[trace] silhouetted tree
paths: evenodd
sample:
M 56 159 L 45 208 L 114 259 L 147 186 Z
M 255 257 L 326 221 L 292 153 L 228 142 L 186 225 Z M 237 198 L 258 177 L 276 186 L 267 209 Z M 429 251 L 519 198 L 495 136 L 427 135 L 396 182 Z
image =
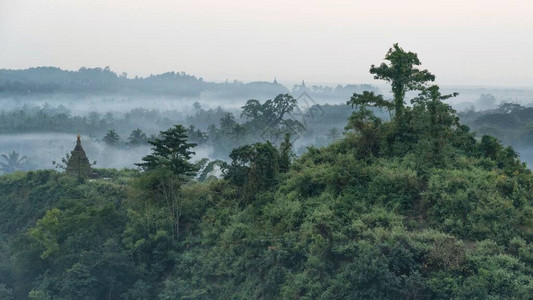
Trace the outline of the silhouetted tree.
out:
M 426 70 L 419 70 L 416 66 L 422 65 L 416 53 L 405 51 L 395 43 L 389 50 L 384 59 L 390 63 L 383 63 L 378 66 L 372 65 L 370 71 L 376 79 L 384 80 L 390 83 L 393 94 L 393 98 L 392 102 L 384 100 L 383 96 L 374 94 L 374 92 L 363 92 L 363 94 L 355 94 L 349 102 L 349 104 L 357 105 L 360 104 L 370 104 L 379 107 L 383 107 L 390 110 L 394 108 L 395 114 L 395 118 L 401 122 L 404 113 L 405 95 L 407 91 L 421 90 L 428 81 L 434 81 L 435 76 Z
M 20 170 L 22 170 L 23 166 L 27 163 L 28 159 L 26 156 L 20 156 L 20 154 L 15 151 L 12 151 L 12 152 L 0 154 L 0 159 L 1 157 L 4 161 L 5 162 L 0 162 L 0 171 L 2 171 L 5 173 L 9 173 L 14 172 Z
M 132 131 L 128 139 L 130 145 L 135 146 L 141 145 L 147 143 L 147 137 L 145 133 L 140 129 L 137 129 Z
M 242 112 L 241 116 L 250 120 L 245 125 L 255 131 L 259 132 L 263 138 L 271 139 L 274 142 L 286 133 L 297 134 L 306 129 L 299 121 L 290 118 L 286 118 L 286 115 L 294 111 L 297 106 L 297 100 L 288 94 L 279 94 L 272 100 L 268 100 L 262 104 L 257 100 L 248 100 L 246 104 L 242 107 Z
M 196 172 L 196 167 L 188 161 L 196 153 L 189 150 L 198 144 L 188 142 L 187 130 L 181 125 L 175 125 L 175 126 L 165 131 L 161 131 L 158 137 L 148 143 L 152 145 L 152 153 L 142 158 L 143 162 L 135 164 L 146 170 L 151 170 L 159 168 L 167 168 L 177 175 L 192 175 Z
M 103 140 L 106 145 L 110 146 L 115 147 L 120 145 L 121 139 L 120 137 L 115 130 L 108 130 L 106 135 L 104 136 Z

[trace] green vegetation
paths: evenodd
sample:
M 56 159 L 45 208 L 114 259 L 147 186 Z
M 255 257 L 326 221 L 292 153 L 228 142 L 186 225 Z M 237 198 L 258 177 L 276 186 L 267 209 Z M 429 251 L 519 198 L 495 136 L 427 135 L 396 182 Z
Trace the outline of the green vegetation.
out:
M 159 168 L 165 168 L 170 170 L 177 175 L 189 175 L 194 174 L 195 168 L 189 161 L 195 153 L 189 150 L 190 149 L 196 146 L 196 144 L 187 142 L 187 138 L 186 129 L 179 125 L 174 126 L 174 127 L 160 133 L 160 137 L 154 139 L 156 140 L 148 142 L 153 146 L 153 153 L 142 158 L 143 162 L 135 165 L 139 166 L 145 170 L 153 170 Z
M 425 84 L 433 79 L 428 71 L 412 69 L 420 64 L 416 55 L 394 44 L 379 72 L 396 68 L 395 61 L 408 63 L 399 69 L 410 74 L 378 75 L 393 84 L 394 98 L 390 101 L 374 93 L 355 94 L 349 102 L 355 109 L 348 121 L 345 137 L 323 148 L 310 147 L 300 158 L 294 158 L 288 133 L 279 147 L 269 142 L 240 146 L 232 150 L 229 163 L 221 163 L 222 179 L 202 175 L 202 180 L 194 179 L 185 129 L 178 124 L 152 143 L 154 151 L 144 159 L 145 171 L 96 169 L 101 179 L 79 182 L 55 171 L 18 172 L 0 177 L 0 256 L 0 298 L 63 299 L 272 299 L 280 298 L 331 299 L 530 299 L 533 291 L 533 176 L 511 148 L 502 146 L 495 138 L 488 136 L 477 139 L 443 100 L 455 95 L 441 95 L 438 86 Z M 387 107 L 391 114 L 390 122 L 376 117 L 369 106 Z M 419 91 L 409 107 L 405 105 L 406 90 Z M 235 128 L 228 116 L 220 127 Z
M 514 103 L 502 103 L 498 108 L 477 112 L 473 110 L 466 111 L 461 114 L 461 119 L 477 132 L 481 134 L 489 134 L 495 136 L 504 143 L 514 145 L 518 147 L 529 147 L 533 146 L 533 108 L 524 106 Z

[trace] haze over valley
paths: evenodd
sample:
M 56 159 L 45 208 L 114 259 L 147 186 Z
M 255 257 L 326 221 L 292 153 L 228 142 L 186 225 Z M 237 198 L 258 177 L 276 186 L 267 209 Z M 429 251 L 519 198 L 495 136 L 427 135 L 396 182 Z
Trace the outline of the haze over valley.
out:
M 434 0 L 273 0 L 264 2 L 239 0 L 75 0 L 0 0 L 0 300 L 103 299 L 148 300 L 208 299 L 533 299 L 533 90 L 533 3 L 529 0 Z
M 218 147 L 213 138 L 208 142 L 208 129 L 210 125 L 218 126 L 226 113 L 232 114 L 236 123 L 243 124 L 248 120 L 241 115 L 243 107 L 250 98 L 263 102 L 280 94 L 291 94 L 297 101 L 297 111 L 287 117 L 305 123 L 305 127 L 294 140 L 299 153 L 303 153 L 306 146 L 324 146 L 341 137 L 347 119 L 353 109 L 346 104 L 352 94 L 367 91 L 383 92 L 391 98 L 387 87 L 362 83 L 357 84 L 326 86 L 302 82 L 289 87 L 282 85 L 275 79 L 271 82 L 205 82 L 202 78 L 180 72 L 169 72 L 144 78 L 129 78 L 125 75 L 120 75 L 107 68 L 82 68 L 77 71 L 68 71 L 50 67 L 40 67 L 24 70 L 0 70 L 0 98 L 3 104 L 0 114 L 0 132 L 3 141 L 0 145 L 0 154 L 15 151 L 29 160 L 22 168 L 28 170 L 54 168 L 53 162 L 62 159 L 75 144 L 75 134 L 81 134 L 89 157 L 100 168 L 133 168 L 151 149 L 146 142 L 133 146 L 128 144 L 131 132 L 139 128 L 147 137 L 154 136 L 174 124 L 180 124 L 200 130 L 207 138 L 195 150 L 202 157 L 218 158 L 227 160 L 230 148 Z M 486 87 L 443 87 L 444 92 L 460 92 L 450 103 L 459 112 L 494 110 L 504 103 L 522 104 L 525 108 L 533 105 L 533 89 Z M 515 146 L 526 162 L 532 162 L 531 144 L 517 136 L 514 140 L 506 139 L 506 131 L 495 132 L 508 144 Z M 115 131 L 120 139 L 115 146 L 107 144 L 102 140 L 110 130 Z M 248 132 L 248 142 L 266 140 L 261 136 L 263 129 L 257 129 L 253 132 Z M 388 118 L 387 114 L 382 111 L 382 118 Z M 229 140 L 221 143 L 234 143 Z

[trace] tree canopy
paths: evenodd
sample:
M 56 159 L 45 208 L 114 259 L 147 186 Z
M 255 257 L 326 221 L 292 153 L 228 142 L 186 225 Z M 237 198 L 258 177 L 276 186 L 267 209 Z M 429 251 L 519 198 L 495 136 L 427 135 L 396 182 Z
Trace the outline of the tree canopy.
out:
M 167 168 L 177 175 L 194 175 L 196 170 L 195 166 L 188 161 L 196 153 L 190 150 L 197 144 L 188 142 L 187 130 L 181 125 L 175 125 L 175 126 L 167 130 L 160 132 L 159 136 L 152 141 L 147 142 L 152 146 L 152 153 L 142 158 L 143 162 L 135 164 L 138 166 L 146 170 L 151 170 L 159 168 Z
M 399 120 L 403 119 L 406 92 L 410 91 L 423 90 L 426 83 L 435 80 L 435 76 L 426 70 L 420 70 L 416 67 L 422 65 L 417 54 L 412 52 L 407 52 L 401 48 L 398 44 L 394 44 L 386 54 L 385 59 L 388 63 L 383 62 L 378 66 L 372 65 L 369 72 L 373 74 L 375 79 L 383 80 L 391 84 L 391 88 L 393 95 L 393 99 L 389 101 L 384 100 L 383 96 L 374 94 L 374 92 L 364 92 L 361 94 L 354 94 L 349 103 L 353 105 L 361 105 L 370 104 L 379 107 L 383 107 L 389 110 L 394 110 L 396 119 Z

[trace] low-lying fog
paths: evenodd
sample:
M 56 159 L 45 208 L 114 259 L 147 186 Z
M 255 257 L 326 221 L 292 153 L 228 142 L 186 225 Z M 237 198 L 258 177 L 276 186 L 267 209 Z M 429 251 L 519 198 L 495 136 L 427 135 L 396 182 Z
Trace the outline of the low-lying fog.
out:
M 210 124 L 220 126 L 220 118 L 227 112 L 232 113 L 238 123 L 244 122 L 240 118 L 241 108 L 249 98 L 237 97 L 222 99 L 216 99 L 207 94 L 193 98 L 109 96 L 63 96 L 52 95 L 42 96 L 12 96 L 1 98 L 2 104 L 0 111 L 0 153 L 9 153 L 14 151 L 30 159 L 23 169 L 33 169 L 54 168 L 52 161 L 59 161 L 75 147 L 76 133 L 81 133 L 83 146 L 90 161 L 96 163 L 96 168 L 133 168 L 135 163 L 140 162 L 142 157 L 150 153 L 150 147 L 147 143 L 140 146 L 128 146 L 127 139 L 132 130 L 140 128 L 148 137 L 175 124 L 192 125 L 206 133 Z M 443 89 L 444 94 L 458 91 L 462 94 L 450 103 L 459 111 L 471 109 L 484 110 L 497 108 L 499 104 L 506 102 L 518 103 L 529 107 L 533 101 L 533 90 L 524 89 L 448 88 Z M 315 121 L 308 129 L 308 133 L 300 136 L 294 143 L 295 152 L 301 154 L 308 145 L 325 145 L 332 141 L 326 137 L 326 132 L 334 127 L 338 133 L 334 137 L 340 137 L 351 110 L 347 107 L 339 110 L 343 113 L 335 115 L 333 111 L 326 111 L 327 116 Z M 24 116 L 18 117 L 8 114 L 15 111 L 25 112 L 26 116 L 46 112 L 56 116 L 63 112 L 70 121 L 71 128 L 64 128 L 66 123 L 57 123 L 58 129 L 53 129 L 53 121 L 46 120 L 52 129 L 39 128 L 40 118 L 32 118 L 32 126 L 26 126 Z M 116 130 L 123 142 L 121 147 L 110 147 L 101 141 L 107 130 Z M 217 153 L 209 146 L 196 147 L 196 158 L 220 158 L 230 153 Z M 533 148 L 522 146 L 516 148 L 522 159 L 529 165 L 533 164 Z M 314 97 L 311 105 L 342 104 L 348 99 L 330 99 Z M 302 109 L 309 108 L 310 104 L 298 103 Z M 202 114 L 198 114 L 198 102 L 201 106 Z M 293 93 L 295 98 L 301 95 Z
M 61 163 L 62 158 L 68 153 L 73 150 L 76 143 L 76 134 L 54 133 L 46 133 L 32 134 L 26 133 L 24 134 L 8 134 L 0 135 L 0 153 L 8 153 L 14 151 L 28 158 L 28 162 L 21 166 L 21 170 L 44 169 L 50 169 L 54 168 L 62 170 L 51 162 Z M 93 167 L 100 168 L 136 168 L 135 163 L 141 162 L 142 157 L 150 153 L 150 145 L 145 145 L 130 147 L 111 147 L 98 140 L 86 136 L 82 136 L 82 144 L 87 156 L 91 163 L 97 162 Z M 204 158 L 213 158 L 213 149 L 207 145 L 193 148 L 196 154 L 193 158 L 194 161 Z M 515 149 L 519 154 L 522 161 L 527 163 L 530 168 L 533 164 L 533 148 L 520 147 Z M 304 151 L 306 145 L 317 144 L 316 139 L 300 138 L 294 142 L 295 147 L 295 151 L 299 154 Z
M 270 98 L 265 96 L 255 97 L 242 97 L 236 96 L 232 97 L 218 98 L 208 93 L 204 93 L 197 97 L 174 97 L 120 96 L 115 95 L 103 96 L 50 95 L 28 96 L 11 96 L 1 98 L 2 104 L 1 111 L 9 111 L 23 108 L 27 106 L 41 106 L 48 105 L 65 107 L 74 115 L 81 116 L 96 112 L 104 114 L 110 112 L 118 114 L 140 108 L 151 110 L 155 109 L 163 112 L 167 111 L 178 112 L 182 117 L 193 112 L 193 104 L 198 101 L 205 108 L 213 108 L 220 107 L 230 110 L 240 109 L 250 98 L 264 101 Z M 533 105 L 533 89 L 504 89 L 481 87 L 483 88 L 457 87 L 442 87 L 443 94 L 450 94 L 458 91 L 458 96 L 446 101 L 459 111 L 472 108 L 479 110 L 494 108 L 501 103 L 510 102 L 528 106 Z M 345 103 L 350 97 L 334 98 L 310 93 L 317 104 L 338 104 Z M 391 96 L 386 86 L 379 86 L 379 92 L 387 97 Z M 415 92 L 407 94 L 408 98 L 417 96 Z M 300 96 L 301 92 L 291 92 L 294 97 Z M 491 99 L 483 98 L 490 95 Z
M 54 161 L 60 163 L 62 159 L 73 150 L 76 144 L 76 134 L 54 133 L 40 133 L 38 134 L 32 134 L 0 135 L 0 153 L 8 153 L 14 151 L 28 158 L 28 165 L 23 165 L 22 169 L 43 169 L 56 168 L 52 162 Z M 82 145 L 91 164 L 96 161 L 95 168 L 135 168 L 134 163 L 141 162 L 142 157 L 150 153 L 150 145 L 145 145 L 119 148 L 107 146 L 102 142 L 86 136 L 82 136 Z M 212 150 L 204 146 L 195 148 L 196 155 L 192 158 L 195 160 L 205 157 L 209 157 Z
M 244 100 L 218 100 L 197 98 L 193 99 L 182 98 L 172 99 L 174 98 L 142 97 L 138 98 L 124 97 L 90 97 L 76 98 L 61 96 L 60 97 L 16 98 L 6 98 L 2 99 L 2 111 L 9 111 L 22 109 L 26 107 L 44 106 L 49 105 L 55 107 L 63 107 L 76 116 L 83 116 L 93 112 L 104 114 L 109 112 L 119 114 L 140 108 L 150 110 L 154 109 L 158 110 L 162 113 L 168 111 L 175 113 L 177 118 L 190 114 L 193 110 L 194 101 L 202 103 L 204 107 L 215 107 L 219 106 L 236 109 L 240 108 L 246 101 Z

